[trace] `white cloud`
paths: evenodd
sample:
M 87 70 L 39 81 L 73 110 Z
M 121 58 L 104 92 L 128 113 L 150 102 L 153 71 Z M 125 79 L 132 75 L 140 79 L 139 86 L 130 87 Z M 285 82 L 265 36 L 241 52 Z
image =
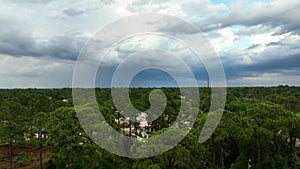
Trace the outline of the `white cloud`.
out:
M 243 77 L 236 79 L 226 81 L 228 82 L 230 86 L 278 86 L 279 84 L 296 85 L 296 86 L 300 84 L 300 82 L 299 75 L 290 75 L 279 73 L 274 73 L 268 72 L 270 73 L 257 74 L 251 77 Z
M 126 7 L 126 9 L 132 13 L 143 13 L 152 12 L 166 14 L 172 15 L 174 16 L 181 17 L 185 14 L 180 10 L 181 6 L 180 7 L 181 3 L 180 1 L 175 2 L 173 1 L 164 1 L 166 2 L 159 1 L 155 1 L 139 0 L 135 0 L 133 1 L 129 1 L 129 2 Z
M 218 53 L 219 52 L 223 49 L 229 47 L 233 45 L 234 41 L 236 38 L 235 34 L 233 32 L 230 28 L 225 28 L 217 31 L 219 35 L 219 37 L 212 39 L 210 41 L 212 45 L 215 49 Z
M 266 2 L 256 2 L 254 1 L 250 3 L 245 0 L 240 1 L 233 1 L 231 5 L 231 9 L 229 13 L 221 16 L 209 16 L 200 20 L 198 24 L 204 27 L 206 25 L 211 25 L 210 28 L 214 28 L 216 29 L 230 26 L 239 24 L 241 25 L 252 26 L 262 24 L 268 25 L 274 28 L 280 26 L 281 28 L 281 32 L 288 32 L 290 31 L 299 32 L 300 18 L 296 16 L 300 8 L 300 2 L 297 0 L 288 0 L 284 1 L 278 0 L 274 0 Z
M 191 60 L 193 60 L 188 63 L 192 63 L 196 61 L 192 59 L 192 57 L 193 53 L 183 44 L 175 39 L 171 39 L 162 35 L 156 34 L 146 34 L 142 35 L 139 35 L 133 36 L 119 43 L 116 47 L 112 48 L 112 49 L 106 58 L 105 57 L 104 63 L 110 65 L 115 65 L 119 63 L 131 54 L 132 54 L 138 51 L 149 50 L 158 49 L 166 51 L 186 61 Z M 157 56 L 157 58 L 161 58 L 161 56 Z
M 0 84 L 0 88 L 11 87 L 59 87 L 70 86 L 74 63 L 67 61 L 57 60 L 49 58 L 45 59 L 29 57 L 23 57 L 17 58 L 5 55 L 0 55 L 0 73 L 1 79 Z
M 300 2 L 296 0 L 275 0 L 264 2 L 233 1 L 228 7 L 221 3 L 215 4 L 208 0 L 164 0 L 153 0 L 149 1 L 137 0 L 93 0 L 77 1 L 65 0 L 61 1 L 53 0 L 45 4 L 43 0 L 31 0 L 27 1 L 15 0 L 5 0 L 0 2 L 0 22 L 2 26 L 0 36 L 1 52 L 5 54 L 4 47 L 16 37 L 15 42 L 10 47 L 14 49 L 23 49 L 23 53 L 16 55 L 12 53 L 0 56 L 0 70 L 1 78 L 0 87 L 11 86 L 16 87 L 29 86 L 64 86 L 70 84 L 72 68 L 71 62 L 52 57 L 55 52 L 52 50 L 44 51 L 32 49 L 42 44 L 47 45 L 61 51 L 71 50 L 80 48 L 72 37 L 61 35 L 68 35 L 77 32 L 85 37 L 89 37 L 104 26 L 118 19 L 134 14 L 148 12 L 156 12 L 176 16 L 194 23 L 205 32 L 215 49 L 221 56 L 225 64 L 231 66 L 234 72 L 243 72 L 247 74 L 249 64 L 252 71 L 258 74 L 257 78 L 245 76 L 235 82 L 235 84 L 266 84 L 266 80 L 273 84 L 284 82 L 282 73 L 273 74 L 271 70 L 290 70 L 300 66 L 297 62 L 297 57 L 300 53 L 300 19 L 298 15 L 300 8 Z M 158 48 L 168 50 L 181 57 L 189 63 L 193 64 L 195 60 L 184 46 L 171 40 L 155 36 L 144 37 L 137 39 L 132 39 L 114 49 L 106 62 L 112 65 L 120 63 L 127 53 L 152 48 Z M 190 35 L 194 34 L 184 27 L 175 24 L 171 29 L 175 32 Z M 27 57 L 21 57 L 25 51 L 36 51 Z M 296 80 L 287 79 L 286 82 L 292 84 L 300 82 Z M 53 58 L 37 56 L 46 52 Z M 69 58 L 76 58 L 77 53 L 70 52 Z M 256 65 L 266 68 L 259 70 L 254 70 Z M 122 26 L 115 31 L 123 31 Z M 9 31 L 16 32 L 14 37 Z M 283 63 L 281 67 L 277 67 L 278 63 Z M 294 75 L 287 77 L 297 79 Z M 195 43 L 200 40 L 194 39 Z M 293 72 L 287 71 L 287 74 Z
M 207 0 L 200 0 L 196 1 L 190 0 L 186 0 L 188 1 L 182 1 L 182 3 L 181 8 L 184 13 L 189 16 L 204 16 L 208 15 L 224 13 L 228 11 L 228 10 L 227 6 L 222 3 L 218 4 L 213 4 L 211 1 Z

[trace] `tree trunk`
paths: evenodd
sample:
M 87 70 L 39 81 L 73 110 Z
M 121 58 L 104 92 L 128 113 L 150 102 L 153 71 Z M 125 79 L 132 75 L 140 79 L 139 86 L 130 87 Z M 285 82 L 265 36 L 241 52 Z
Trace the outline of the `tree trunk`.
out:
M 135 121 L 135 134 L 137 138 L 138 134 L 138 130 L 137 132 L 138 128 L 138 125 Z
M 40 150 L 39 154 L 40 162 L 40 169 L 43 169 L 43 145 L 44 144 L 40 143 Z
M 257 156 L 257 160 L 260 161 L 261 159 L 261 148 L 259 142 L 257 143 L 258 145 Z
M 12 169 L 13 167 L 13 150 L 12 146 L 13 142 L 12 144 L 12 138 L 10 138 L 9 145 L 9 168 Z
M 172 157 L 168 157 L 168 161 L 169 161 L 168 167 L 169 169 L 173 169 L 177 166 L 176 159 Z
M 131 126 L 131 122 L 129 122 L 129 137 L 131 137 L 131 131 L 132 133 Z
M 212 159 L 212 166 L 214 167 L 216 163 L 216 151 L 214 139 L 215 139 L 214 135 L 212 135 L 212 152 L 213 150 Z
M 40 160 L 40 169 L 43 169 L 43 159 L 42 155 L 43 151 L 43 146 L 41 144 L 40 151 L 40 158 L 39 156 Z
M 224 169 L 225 168 L 224 161 L 224 151 L 223 147 L 221 147 L 221 151 L 220 160 L 221 169 Z
M 70 157 L 68 160 L 68 169 L 72 169 L 72 159 Z
M 212 158 L 212 164 L 214 168 L 216 161 L 216 154 L 214 150 L 213 153 L 213 158 L 212 156 L 213 160 Z
M 291 130 L 289 133 L 290 144 L 295 147 L 296 141 L 296 137 L 294 137 L 294 134 Z

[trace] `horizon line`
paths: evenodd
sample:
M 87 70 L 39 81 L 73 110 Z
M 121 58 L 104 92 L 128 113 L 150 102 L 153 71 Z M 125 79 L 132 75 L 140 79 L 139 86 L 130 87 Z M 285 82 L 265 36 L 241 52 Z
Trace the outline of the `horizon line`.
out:
M 242 88 L 248 87 L 252 88 L 263 87 L 269 88 L 268 87 L 272 88 L 273 87 L 300 87 L 300 85 L 269 85 L 271 86 L 263 85 L 248 85 L 250 86 L 244 85 L 240 85 L 242 86 L 217 86 L 213 87 L 201 86 L 184 86 L 180 87 L 176 86 L 140 86 L 124 87 L 120 86 L 116 87 L 11 87 L 13 88 L 7 87 L 0 87 L 0 90 L 6 90 L 4 89 L 10 90 L 14 90 L 19 89 L 23 90 L 30 89 L 68 89 L 102 89 L 121 88 L 128 88 L 132 89 L 137 88 Z

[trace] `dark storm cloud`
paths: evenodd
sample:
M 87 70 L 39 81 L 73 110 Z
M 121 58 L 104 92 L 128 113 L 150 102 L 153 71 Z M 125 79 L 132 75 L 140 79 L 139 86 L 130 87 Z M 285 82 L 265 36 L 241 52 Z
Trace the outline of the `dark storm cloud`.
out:
M 173 78 L 167 73 L 166 72 L 154 69 L 148 69 L 140 72 L 133 78 L 130 84 L 131 87 L 143 87 L 147 86 L 148 87 L 177 86 L 177 84 Z M 117 68 L 116 66 L 102 66 L 104 67 L 99 67 L 96 78 L 95 82 L 97 87 L 111 87 L 112 79 L 113 75 Z
M 194 29 L 196 28 L 190 25 L 190 24 L 185 21 L 173 22 L 169 22 L 165 21 L 165 22 L 161 24 L 157 24 L 157 31 L 160 32 L 169 32 L 173 33 L 188 34 L 194 34 L 199 33 L 198 29 Z
M 259 44 L 255 44 L 253 45 L 252 45 L 249 47 L 245 49 L 248 50 L 254 49 L 260 46 Z
M 22 55 L 28 56 L 35 55 L 36 51 L 35 52 L 36 46 L 36 44 L 34 40 L 29 36 L 17 31 L 1 31 L 0 40 L 0 53 L 14 56 L 24 56 Z
M 41 45 L 40 55 L 55 57 L 61 59 L 72 60 L 76 60 L 79 53 L 84 44 L 87 39 L 88 38 L 81 37 L 77 37 L 73 35 L 64 35 L 62 36 L 58 36 L 51 39 L 47 42 Z
M 52 57 L 60 59 L 72 60 L 76 60 L 77 57 L 87 38 L 74 34 L 66 34 L 61 36 L 57 36 L 50 39 L 41 41 L 35 38 L 31 35 L 20 31 L 14 30 L 2 30 L 0 33 L 0 54 L 10 55 L 16 57 L 26 56 L 39 57 L 46 57 L 44 56 Z
M 235 25 L 243 25 L 248 27 L 260 25 L 268 26 L 271 28 L 281 27 L 276 34 L 281 34 L 291 32 L 298 34 L 300 33 L 300 19 L 298 15 L 300 8 L 300 3 L 299 1 L 294 4 L 286 3 L 278 7 L 278 4 L 266 4 L 262 6 L 254 5 L 249 7 L 241 8 L 243 7 L 237 8 L 233 7 L 230 13 L 222 15 L 217 15 L 209 16 L 205 18 L 200 20 L 197 24 L 201 30 L 206 31 L 210 31 L 215 29 L 219 29 Z
M 255 25 L 246 27 L 243 29 L 241 29 L 237 32 L 234 34 L 240 37 L 244 37 L 251 36 L 257 34 L 262 34 L 266 32 L 270 32 L 274 31 L 274 28 L 269 25 L 265 25 L 261 24 L 259 25 Z M 280 29 L 279 27 L 278 29 Z
M 292 74 L 296 74 L 300 75 L 300 52 L 297 53 L 285 55 L 281 57 L 275 57 L 273 56 L 277 54 L 276 53 L 272 54 L 274 55 L 266 54 L 260 58 L 265 58 L 263 59 L 257 59 L 252 61 L 254 62 L 248 64 L 244 63 L 245 64 L 235 62 L 234 63 L 232 59 L 230 60 L 223 60 L 223 63 L 225 71 L 227 78 L 232 79 L 238 79 L 244 77 L 252 77 L 263 74 L 264 73 L 281 73 L 286 71 L 287 70 L 294 70 Z M 225 54 L 229 56 L 229 53 Z M 282 55 L 279 52 L 278 55 Z M 232 56 L 233 58 L 236 56 Z
M 65 8 L 62 10 L 63 15 L 71 17 L 74 17 L 84 15 L 84 11 L 79 9 Z

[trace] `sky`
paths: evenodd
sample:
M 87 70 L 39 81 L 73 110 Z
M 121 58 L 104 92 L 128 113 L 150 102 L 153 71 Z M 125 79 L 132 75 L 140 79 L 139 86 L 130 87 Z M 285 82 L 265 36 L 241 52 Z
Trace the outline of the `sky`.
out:
M 122 18 L 143 13 L 156 13 L 174 16 L 189 22 L 198 28 L 211 45 L 223 65 L 226 79 L 227 86 L 255 86 L 300 85 L 300 19 L 299 15 L 300 7 L 300 0 L 210 0 L 89 0 L 74 1 L 70 0 L 0 0 L 0 88 L 49 88 L 72 87 L 72 80 L 75 65 L 80 52 L 88 40 L 104 27 Z M 178 40 L 154 34 L 144 34 L 131 37 L 114 46 L 102 62 L 95 79 L 96 86 L 105 87 L 110 86 L 112 75 L 120 63 L 128 56 L 136 51 L 151 49 L 161 49 L 166 50 L 182 59 L 191 69 L 199 86 L 206 86 L 207 76 L 203 63 L 196 62 L 192 52 Z M 132 81 L 132 86 L 173 86 L 177 80 L 169 74 L 161 70 L 150 69 L 139 72 Z M 178 76 L 189 85 L 189 80 L 176 64 L 159 54 L 159 62 L 151 52 L 147 59 L 135 59 L 134 64 L 157 63 L 178 72 Z M 194 37 L 193 33 L 175 24 L 168 27 L 169 31 L 178 32 Z M 190 38 L 196 43 L 200 39 Z M 95 58 L 94 62 L 101 62 Z

